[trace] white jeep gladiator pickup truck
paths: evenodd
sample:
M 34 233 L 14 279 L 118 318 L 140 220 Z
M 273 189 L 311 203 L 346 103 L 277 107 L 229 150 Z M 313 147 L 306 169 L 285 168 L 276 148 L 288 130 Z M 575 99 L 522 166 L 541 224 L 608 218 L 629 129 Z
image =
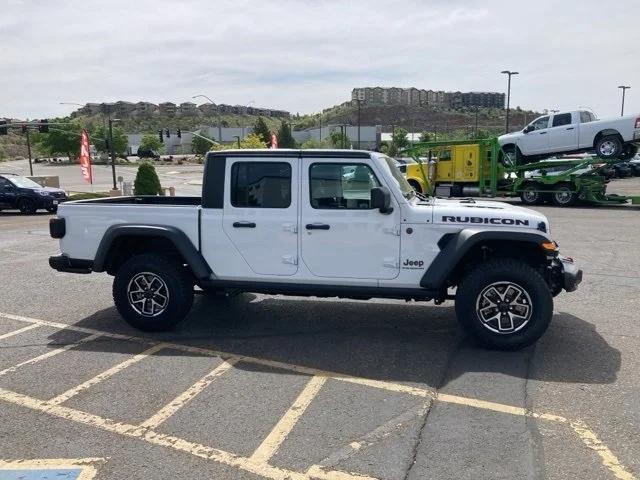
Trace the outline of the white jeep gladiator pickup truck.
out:
M 60 240 L 61 255 L 50 257 L 50 265 L 58 271 L 75 273 L 106 272 L 114 276 L 113 297 L 119 312 L 131 325 L 144 330 L 168 330 L 185 317 L 192 306 L 195 284 L 205 291 L 231 293 L 240 292 L 365 299 L 376 297 L 419 301 L 455 299 L 457 317 L 465 330 L 487 347 L 513 350 L 535 342 L 545 331 L 553 315 L 553 297 L 563 290 L 574 291 L 582 279 L 582 273 L 569 258 L 560 257 L 556 243 L 550 238 L 548 218 L 534 211 L 497 202 L 455 201 L 424 197 L 415 193 L 388 156 L 365 151 L 280 149 L 209 152 L 205 164 L 202 197 L 125 197 L 69 202 L 62 205 L 50 223 L 51 236 Z
M 599 121 L 590 111 L 580 111 L 562 112 L 539 117 L 529 124 L 521 131 L 511 133 L 500 136 L 498 140 L 503 152 L 513 161 L 517 156 L 523 164 L 558 153 L 574 153 L 593 151 L 602 159 L 614 159 L 629 160 L 637 153 L 640 140 L 640 115 L 632 115 Z

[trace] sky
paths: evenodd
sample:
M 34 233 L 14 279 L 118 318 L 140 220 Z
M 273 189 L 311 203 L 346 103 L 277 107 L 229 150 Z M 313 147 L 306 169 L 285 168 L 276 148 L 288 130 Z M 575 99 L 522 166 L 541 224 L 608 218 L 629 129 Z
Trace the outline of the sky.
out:
M 210 96 L 215 103 L 248 104 L 309 114 L 350 99 L 351 88 L 368 86 L 409 87 L 453 91 L 506 91 L 506 77 L 499 72 L 507 68 L 521 73 L 513 77 L 511 105 L 536 110 L 590 108 L 601 118 L 620 114 L 621 84 L 630 85 L 625 106 L 626 113 L 640 112 L 640 34 L 638 28 L 640 1 L 618 0 L 610 9 L 600 0 L 539 0 L 533 1 L 493 0 L 356 1 L 302 0 L 256 1 L 166 0 L 0 0 L 0 117 L 39 118 L 67 115 L 76 108 L 59 102 L 161 101 L 184 102 L 201 93 Z

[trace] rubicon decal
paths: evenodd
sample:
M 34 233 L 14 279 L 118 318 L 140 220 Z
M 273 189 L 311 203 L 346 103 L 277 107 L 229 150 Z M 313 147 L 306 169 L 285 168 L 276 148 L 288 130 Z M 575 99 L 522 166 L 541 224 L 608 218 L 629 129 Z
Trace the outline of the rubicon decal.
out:
M 402 264 L 402 268 L 405 269 L 423 269 L 424 265 L 424 261 L 422 260 L 414 260 L 406 259 Z
M 480 217 L 458 216 L 442 216 L 442 222 L 449 223 L 463 223 L 482 224 L 505 225 L 529 226 L 529 220 L 506 218 L 494 218 Z

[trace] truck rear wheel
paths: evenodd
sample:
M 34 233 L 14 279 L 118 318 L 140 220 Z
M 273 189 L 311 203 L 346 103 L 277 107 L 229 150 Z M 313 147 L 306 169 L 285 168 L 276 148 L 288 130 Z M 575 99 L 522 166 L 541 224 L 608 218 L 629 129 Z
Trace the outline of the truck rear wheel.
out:
M 502 350 L 517 350 L 532 344 L 540 338 L 547 329 L 553 315 L 553 300 L 548 285 L 539 273 L 527 264 L 513 259 L 499 258 L 486 261 L 467 274 L 462 280 L 457 289 L 455 305 L 458 321 L 467 333 L 479 343 L 487 348 Z
M 187 315 L 193 303 L 194 291 L 194 285 L 183 265 L 164 256 L 153 254 L 141 254 L 133 257 L 126 261 L 118 270 L 115 276 L 113 286 L 113 296 L 115 304 L 120 314 L 129 324 L 138 329 L 146 331 L 164 331 L 172 329 Z

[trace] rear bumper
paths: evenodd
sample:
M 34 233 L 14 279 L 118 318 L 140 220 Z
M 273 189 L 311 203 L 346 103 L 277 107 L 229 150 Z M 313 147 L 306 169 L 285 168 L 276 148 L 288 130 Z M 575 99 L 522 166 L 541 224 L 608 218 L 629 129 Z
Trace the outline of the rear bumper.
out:
M 572 259 L 560 256 L 557 260 L 562 273 L 562 286 L 568 293 L 576 290 L 582 281 L 583 275 L 583 271 L 579 269 Z
M 49 265 L 54 269 L 61 272 L 87 274 L 92 272 L 93 262 L 92 260 L 76 259 L 71 258 L 65 255 L 49 256 Z

